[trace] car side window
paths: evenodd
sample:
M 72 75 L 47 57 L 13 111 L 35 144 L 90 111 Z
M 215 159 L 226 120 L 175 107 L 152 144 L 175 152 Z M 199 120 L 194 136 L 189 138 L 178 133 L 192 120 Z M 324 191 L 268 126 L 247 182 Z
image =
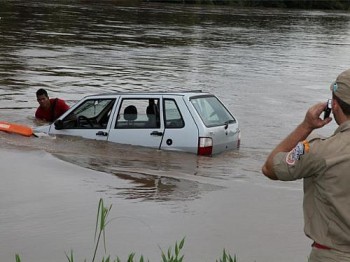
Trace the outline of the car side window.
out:
M 164 101 L 165 121 L 165 127 L 168 128 L 183 128 L 184 126 L 184 121 L 180 111 L 174 99 L 165 99 Z
M 65 129 L 69 128 L 82 129 L 97 129 L 106 128 L 107 126 L 112 109 L 116 99 L 89 99 L 80 105 L 64 118 L 60 124 Z
M 131 99 L 127 98 L 122 100 L 117 119 L 115 127 L 117 129 L 127 129 L 150 128 L 160 128 L 159 98 L 143 98 Z

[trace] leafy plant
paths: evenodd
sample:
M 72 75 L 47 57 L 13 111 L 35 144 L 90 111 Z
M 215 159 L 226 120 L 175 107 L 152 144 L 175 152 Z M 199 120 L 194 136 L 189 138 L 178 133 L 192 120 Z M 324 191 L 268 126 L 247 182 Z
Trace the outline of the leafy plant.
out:
M 184 245 L 185 238 L 183 238 L 179 244 L 179 246 L 177 242 L 175 244 L 175 254 L 172 254 L 171 247 L 168 249 L 167 256 L 162 250 L 162 256 L 163 262 L 182 262 L 184 257 L 184 255 L 180 256 L 180 252 Z
M 221 257 L 219 261 L 217 259 L 216 262 L 238 262 L 237 261 L 236 254 L 233 259 L 230 254 L 226 253 L 226 251 L 224 248 L 222 258 Z
M 107 218 L 110 211 L 112 207 L 112 204 L 108 207 L 109 208 L 105 207 L 103 199 L 101 199 L 100 198 L 97 212 L 97 216 L 95 230 L 95 238 L 94 236 L 95 242 L 95 247 L 93 255 L 92 262 L 94 262 L 96 257 L 97 251 L 100 243 L 101 237 L 102 236 L 103 238 L 104 250 L 106 254 L 105 229 L 108 223 Z M 66 252 L 66 257 L 69 262 L 74 262 L 74 257 L 72 249 L 69 256 Z M 103 257 L 101 262 L 110 262 L 110 256 L 106 257 L 108 258 Z M 96 239 L 97 236 L 97 241 Z
M 69 257 L 67 253 L 66 254 L 66 258 L 67 258 L 69 262 L 74 262 L 73 252 L 72 249 Z
M 112 207 L 112 205 L 105 207 L 103 199 L 100 198 L 97 212 L 97 216 L 95 230 L 95 237 L 94 235 L 95 242 L 95 246 L 92 261 L 93 262 L 95 261 L 98 248 L 100 244 L 101 238 L 103 239 L 104 250 L 106 254 L 105 228 L 109 224 L 110 220 L 107 220 L 109 214 Z M 174 250 L 170 247 L 165 254 L 161 249 L 162 262 L 183 262 L 184 255 L 180 255 L 184 245 L 185 239 L 184 237 L 179 243 L 175 242 Z M 217 259 L 216 262 L 238 262 L 235 255 L 233 259 L 230 254 L 226 253 L 226 251 L 224 248 L 222 258 L 218 261 Z M 118 256 L 114 261 L 109 257 L 102 257 L 102 262 L 122 262 Z M 69 254 L 65 253 L 68 262 L 74 262 L 74 255 L 72 249 Z M 135 257 L 135 253 L 130 253 L 127 259 L 127 262 L 136 262 Z M 22 262 L 20 257 L 17 253 L 15 256 L 16 262 Z M 144 257 L 141 255 L 139 262 L 145 262 Z M 85 258 L 84 262 L 88 261 Z M 149 262 L 149 260 L 146 261 Z
M 105 229 L 109 221 L 107 221 L 107 218 L 110 211 L 112 207 L 112 205 L 109 206 L 109 208 L 105 207 L 104 204 L 102 197 L 99 201 L 97 216 L 95 231 L 95 242 L 96 240 L 97 231 L 99 232 L 92 261 L 93 262 L 95 261 L 95 259 L 100 240 L 101 236 L 102 234 L 103 236 L 103 241 L 105 253 L 106 253 L 105 231 Z M 107 259 L 108 259 L 109 262 L 109 256 Z

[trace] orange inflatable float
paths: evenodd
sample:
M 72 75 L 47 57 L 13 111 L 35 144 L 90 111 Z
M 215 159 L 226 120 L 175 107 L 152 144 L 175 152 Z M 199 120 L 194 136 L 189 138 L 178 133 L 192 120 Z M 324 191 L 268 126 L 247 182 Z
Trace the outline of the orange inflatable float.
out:
M 29 136 L 33 135 L 33 131 L 31 127 L 19 124 L 12 123 L 0 121 L 0 131 L 4 131 L 6 132 L 19 134 L 25 136 Z

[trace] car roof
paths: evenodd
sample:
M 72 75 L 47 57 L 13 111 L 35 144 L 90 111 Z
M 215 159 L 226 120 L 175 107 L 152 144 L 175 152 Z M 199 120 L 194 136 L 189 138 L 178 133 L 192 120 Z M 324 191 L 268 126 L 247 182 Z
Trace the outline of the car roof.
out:
M 118 92 L 120 91 L 114 92 L 102 93 L 90 95 L 85 96 L 85 98 L 91 97 L 102 96 L 107 96 L 126 95 L 166 95 L 183 96 L 188 97 L 199 96 L 214 95 L 207 92 L 203 92 L 202 90 L 200 90 L 180 91 L 182 90 L 178 91 L 144 91 L 140 92 L 138 91 Z

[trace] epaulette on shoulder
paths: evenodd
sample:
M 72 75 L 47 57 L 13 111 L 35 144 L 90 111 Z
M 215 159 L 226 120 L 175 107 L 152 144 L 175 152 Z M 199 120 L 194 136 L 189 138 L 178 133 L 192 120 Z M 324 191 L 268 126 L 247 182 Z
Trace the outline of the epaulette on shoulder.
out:
M 319 134 L 316 134 L 312 133 L 307 137 L 307 141 L 311 142 L 317 140 L 324 140 L 328 138 L 328 137 L 323 136 Z

